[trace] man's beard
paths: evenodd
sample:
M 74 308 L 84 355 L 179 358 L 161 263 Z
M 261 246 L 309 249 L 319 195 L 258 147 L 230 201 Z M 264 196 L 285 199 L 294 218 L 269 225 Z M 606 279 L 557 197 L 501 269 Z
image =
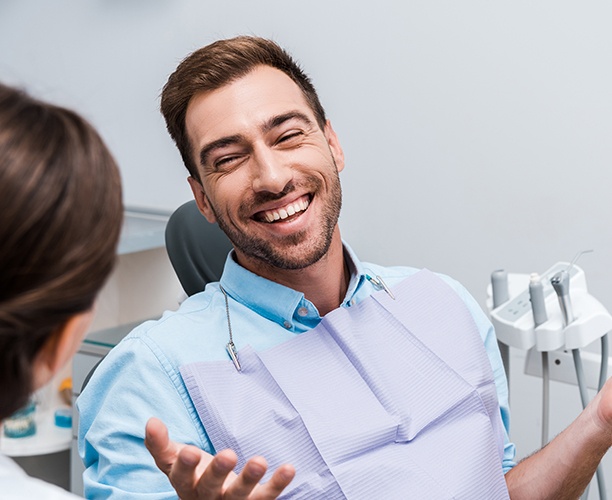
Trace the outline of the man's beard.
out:
M 319 261 L 329 250 L 340 213 L 342 200 L 341 186 L 337 170 L 334 169 L 335 174 L 331 180 L 330 189 L 323 210 L 323 217 L 319 232 L 313 236 L 304 231 L 291 234 L 274 240 L 260 238 L 238 230 L 223 217 L 219 216 L 217 210 L 210 204 L 219 226 L 229 238 L 235 248 L 247 256 L 275 268 L 289 270 L 303 269 Z M 258 194 L 247 204 L 240 207 L 239 214 L 252 213 L 249 207 L 279 198 L 296 189 L 294 185 L 290 184 L 279 195 Z M 313 193 L 320 193 L 322 184 L 321 179 L 314 179 L 311 183 L 314 187 Z M 301 245 L 303 249 L 297 254 L 291 251 Z

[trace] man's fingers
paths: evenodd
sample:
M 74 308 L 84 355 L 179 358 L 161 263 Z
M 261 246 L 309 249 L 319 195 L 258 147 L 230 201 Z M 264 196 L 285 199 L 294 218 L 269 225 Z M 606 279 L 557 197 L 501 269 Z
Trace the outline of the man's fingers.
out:
M 223 450 L 213 457 L 193 446 L 180 444 L 170 441 L 166 426 L 158 418 L 150 418 L 146 425 L 145 444 L 160 469 L 165 472 L 179 496 L 184 499 L 216 499 L 222 497 L 229 500 L 272 500 L 277 498 L 294 477 L 295 471 L 291 465 L 283 465 L 276 470 L 268 482 L 263 485 L 258 484 L 267 471 L 267 463 L 263 457 L 253 457 L 247 463 L 240 474 L 236 476 L 233 471 L 237 463 L 237 455 L 231 450 Z
M 295 470 L 293 466 L 288 464 L 286 464 L 279 467 L 274 473 L 268 482 L 258 487 L 251 500 L 272 500 L 277 498 L 293 479 L 295 475 Z
M 237 463 L 237 456 L 232 450 L 226 449 L 216 454 L 212 459 L 201 476 L 197 486 L 198 491 L 200 495 L 199 498 L 219 498 L 228 475 L 234 477 L 233 470 Z
M 182 448 L 173 467 L 171 472 L 168 476 L 179 497 L 184 500 L 200 498 L 197 489 L 199 475 L 198 470 L 202 470 L 206 463 L 202 461 L 205 456 L 202 451 L 195 447 L 190 445 Z
M 267 461 L 262 457 L 257 456 L 248 460 L 243 469 L 238 476 L 227 489 L 224 496 L 224 500 L 242 500 L 250 497 L 249 496 L 253 491 L 263 477 L 267 469 Z
M 248 500 L 275 500 L 293 479 L 295 475 L 295 470 L 293 466 L 287 464 L 279 467 L 274 473 L 267 483 L 262 485 L 258 484 L 264 475 L 267 469 L 267 464 L 263 457 L 253 457 L 247 463 L 242 471 L 231 485 L 227 489 L 224 496 L 224 500 L 243 500 L 248 498 Z
M 166 427 L 161 420 L 153 417 L 147 422 L 145 430 L 145 445 L 155 460 L 156 465 L 165 473 L 169 475 L 179 449 L 175 444 L 169 440 L 168 432 Z

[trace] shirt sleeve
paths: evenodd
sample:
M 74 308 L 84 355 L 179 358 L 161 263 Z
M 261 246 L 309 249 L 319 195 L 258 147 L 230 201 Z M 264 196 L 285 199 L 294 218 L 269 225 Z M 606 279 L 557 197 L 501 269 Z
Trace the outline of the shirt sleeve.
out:
M 112 350 L 98 367 L 77 402 L 80 417 L 79 430 L 79 452 L 86 468 L 83 478 L 85 498 L 135 498 L 159 499 L 178 498 L 165 474 L 158 469 L 144 444 L 145 424 L 151 416 L 158 417 L 167 425 L 171 439 L 181 443 L 192 444 L 211 452 L 194 409 L 186 393 L 179 374 L 172 370 L 160 350 L 150 343 L 146 343 L 140 338 L 128 337 Z
M 440 275 L 458 294 L 463 300 L 471 314 L 481 335 L 488 356 L 492 367 L 499 402 L 501 417 L 504 428 L 504 450 L 503 469 L 505 473 L 516 465 L 515 460 L 516 451 L 515 446 L 509 439 L 510 419 L 508 384 L 494 328 L 489 319 L 480 306 L 470 293 L 459 283 L 455 280 L 444 275 Z

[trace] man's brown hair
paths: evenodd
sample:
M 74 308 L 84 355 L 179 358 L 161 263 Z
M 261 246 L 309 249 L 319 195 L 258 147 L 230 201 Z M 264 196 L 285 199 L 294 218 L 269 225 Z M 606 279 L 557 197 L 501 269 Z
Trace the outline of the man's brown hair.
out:
M 241 36 L 235 38 L 217 41 L 194 52 L 185 58 L 171 75 L 163 89 L 161 100 L 161 111 L 165 119 L 168 131 L 175 142 L 184 162 L 192 177 L 201 180 L 192 156 L 192 149 L 185 128 L 185 119 L 187 108 L 192 98 L 197 94 L 218 89 L 246 75 L 258 66 L 265 65 L 278 69 L 290 77 L 299 87 L 316 117 L 319 126 L 323 129 L 326 121 L 325 112 L 320 102 L 315 89 L 308 77 L 288 53 L 273 41 L 257 37 Z

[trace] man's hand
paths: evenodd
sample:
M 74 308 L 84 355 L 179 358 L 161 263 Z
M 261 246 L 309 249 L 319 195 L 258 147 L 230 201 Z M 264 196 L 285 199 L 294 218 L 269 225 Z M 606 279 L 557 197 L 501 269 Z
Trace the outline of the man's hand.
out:
M 612 379 L 609 379 L 601 390 L 582 413 L 561 433 L 546 446 L 521 462 L 505 475 L 511 499 L 516 500 L 571 500 L 579 498 L 593 476 L 599 463 L 612 444 Z
M 147 422 L 145 445 L 155 460 L 156 464 L 168 477 L 180 498 L 184 500 L 218 499 L 247 500 L 269 500 L 277 498 L 294 477 L 295 471 L 291 465 L 282 465 L 274 473 L 268 482 L 262 485 L 258 484 L 268 468 L 264 457 L 254 457 L 249 459 L 242 471 L 237 475 L 232 472 L 237 462 L 237 455 L 231 450 L 224 450 L 213 456 L 193 446 L 176 443 L 169 440 L 167 428 L 159 419 L 152 418 Z
M 592 404 L 596 409 L 596 420 L 600 425 L 603 435 L 609 434 L 608 436 L 612 435 L 612 378 L 607 380 L 601 391 L 596 396 Z M 610 443 L 612 444 L 612 438 L 609 438 Z

